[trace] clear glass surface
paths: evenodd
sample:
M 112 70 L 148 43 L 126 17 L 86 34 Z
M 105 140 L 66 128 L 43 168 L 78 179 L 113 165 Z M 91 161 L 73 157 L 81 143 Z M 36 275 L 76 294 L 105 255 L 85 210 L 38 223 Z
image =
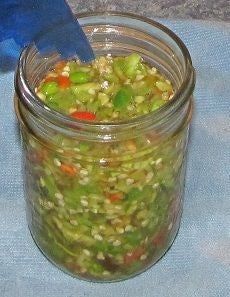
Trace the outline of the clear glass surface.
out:
M 23 165 L 28 224 L 34 240 L 43 253 L 60 268 L 73 276 L 92 281 L 116 281 L 126 279 L 145 270 L 154 264 L 165 253 L 172 243 L 178 231 L 182 210 L 188 133 L 192 110 L 192 93 L 194 86 L 194 73 L 188 51 L 180 40 L 171 31 L 159 24 L 133 15 L 110 13 L 106 14 L 79 15 L 78 17 L 97 55 L 103 55 L 109 53 L 113 55 L 124 55 L 134 51 L 139 53 L 151 65 L 156 67 L 172 81 L 176 92 L 174 98 L 157 111 L 134 119 L 116 123 L 87 123 L 71 119 L 48 109 L 36 96 L 33 90 L 47 71 L 59 58 L 56 54 L 45 58 L 40 56 L 33 46 L 23 52 L 16 75 L 16 90 L 15 105 L 20 124 L 23 142 L 24 160 Z

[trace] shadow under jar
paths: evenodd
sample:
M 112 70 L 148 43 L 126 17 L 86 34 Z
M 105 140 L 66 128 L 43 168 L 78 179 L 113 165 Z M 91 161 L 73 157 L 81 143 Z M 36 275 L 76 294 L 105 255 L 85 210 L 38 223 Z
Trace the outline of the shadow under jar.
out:
M 93 281 L 116 281 L 126 279 L 139 273 L 150 267 L 165 253 L 172 243 L 178 231 L 182 209 L 186 156 L 186 148 L 192 109 L 192 95 L 195 81 L 194 72 L 188 51 L 180 39 L 168 29 L 156 22 L 135 15 L 110 12 L 79 15 L 78 18 L 86 33 L 97 55 L 111 54 L 117 56 L 137 52 L 150 65 L 157 68 L 172 82 L 175 92 L 174 97 L 159 109 L 148 114 L 124 121 L 104 123 L 75 120 L 48 108 L 36 95 L 34 90 L 46 73 L 61 58 L 57 55 L 42 58 L 33 46 L 24 50 L 21 56 L 15 78 L 15 105 L 23 141 L 23 166 L 28 225 L 35 242 L 47 258 L 64 271 L 76 277 Z M 71 164 L 72 170 L 64 172 L 59 167 Z

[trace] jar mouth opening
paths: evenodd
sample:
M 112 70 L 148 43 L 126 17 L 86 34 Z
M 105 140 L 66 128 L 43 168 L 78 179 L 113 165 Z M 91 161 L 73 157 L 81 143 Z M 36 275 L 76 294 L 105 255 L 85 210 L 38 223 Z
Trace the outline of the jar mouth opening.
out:
M 140 21 L 144 23 L 159 29 L 168 35 L 177 45 L 181 51 L 185 64 L 185 75 L 183 79 L 172 98 L 162 106 L 156 110 L 149 113 L 131 118 L 131 119 L 107 122 L 91 121 L 81 120 L 69 117 L 69 116 L 49 108 L 46 104 L 42 102 L 36 94 L 34 89 L 30 85 L 27 78 L 26 69 L 28 54 L 35 48 L 33 44 L 30 45 L 23 50 L 19 59 L 18 68 L 15 78 L 16 92 L 17 90 L 17 79 L 20 80 L 27 95 L 27 98 L 22 99 L 31 112 L 41 115 L 49 121 L 53 123 L 59 123 L 68 127 L 75 128 L 88 128 L 93 127 L 101 129 L 121 127 L 126 128 L 124 127 L 136 126 L 140 124 L 153 122 L 157 123 L 161 119 L 167 116 L 175 110 L 175 103 L 180 102 L 177 107 L 179 107 L 185 103 L 187 99 L 191 96 L 195 85 L 195 73 L 189 52 L 182 40 L 172 31 L 168 28 L 160 23 L 146 17 L 131 13 L 127 13 L 115 11 L 106 11 L 104 12 L 91 12 L 75 14 L 80 24 L 82 19 L 90 17 L 114 17 L 127 18 Z M 183 96 L 184 100 L 180 100 Z

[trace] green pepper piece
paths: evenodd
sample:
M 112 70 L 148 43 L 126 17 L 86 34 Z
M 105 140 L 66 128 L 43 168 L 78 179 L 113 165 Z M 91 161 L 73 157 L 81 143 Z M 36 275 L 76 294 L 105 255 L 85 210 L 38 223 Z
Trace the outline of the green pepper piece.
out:
M 146 187 L 145 185 L 142 192 L 142 196 L 143 195 L 145 199 L 148 198 L 153 197 L 151 196 L 155 195 L 155 191 L 153 189 L 150 185 L 146 185 Z
M 133 91 L 131 87 L 129 86 L 125 87 L 123 87 L 118 91 L 113 100 L 113 104 L 116 109 L 121 110 L 125 109 L 131 102 L 133 98 Z
M 55 193 L 59 192 L 56 185 L 54 178 L 53 179 L 52 175 L 46 175 L 48 176 L 43 176 L 43 179 L 45 184 L 45 188 L 47 191 L 47 195 L 50 200 L 54 200 L 55 194 Z
M 98 115 L 98 111 L 100 107 L 100 102 L 96 101 L 92 101 L 94 102 L 87 102 L 86 106 L 86 110 L 94 113 L 98 116 L 96 117 L 99 118 Z
M 58 84 L 55 82 L 47 82 L 43 84 L 42 84 L 41 88 L 41 92 L 46 95 L 51 95 L 56 94 L 59 90 Z
M 122 253 L 124 249 L 122 245 L 120 246 L 113 246 L 111 245 L 108 251 L 108 253 L 109 253 L 113 255 L 117 255 Z
M 59 106 L 58 103 L 52 100 L 50 100 L 46 102 L 47 106 L 51 108 L 51 109 L 58 110 L 59 110 Z
M 136 53 L 134 53 L 130 55 L 126 57 L 125 56 L 124 71 L 125 73 L 128 78 L 133 78 L 136 74 L 137 69 L 140 61 L 141 60 L 141 56 Z
M 88 73 L 93 70 L 92 69 L 91 67 L 79 66 L 77 69 L 78 71 Z
M 87 194 L 87 189 L 84 187 L 86 186 L 78 185 L 76 183 L 75 187 L 71 188 L 67 188 L 64 192 L 64 197 L 65 201 L 68 205 L 69 207 L 76 208 L 80 205 L 81 196 L 83 196 Z
M 86 226 L 91 228 L 93 226 L 93 222 L 90 221 L 89 218 L 86 217 L 82 215 L 80 216 L 78 216 L 77 219 L 79 223 L 79 225 L 81 225 Z
M 91 183 L 89 186 L 89 184 L 85 186 L 84 186 L 86 190 L 88 195 L 91 194 L 95 194 L 100 195 L 102 194 L 102 190 L 100 186 L 96 184 Z
M 81 84 L 86 83 L 90 81 L 90 75 L 88 73 L 80 71 L 75 71 L 77 72 L 70 73 L 70 76 L 69 77 L 71 82 Z
M 142 234 L 138 231 L 134 231 L 132 232 L 128 232 L 126 235 L 126 241 L 129 243 L 133 246 L 139 245 L 141 240 L 142 240 Z
M 103 266 L 97 263 L 93 262 L 91 264 L 90 262 L 89 272 L 92 274 L 96 274 L 97 276 L 97 274 L 101 275 L 101 274 L 104 270 Z
M 50 95 L 46 100 L 47 105 L 63 112 L 69 112 L 69 110 L 71 107 L 75 107 L 76 103 L 76 99 L 75 97 L 70 90 L 59 90 L 59 92 L 55 94 Z
M 112 245 L 105 241 L 95 241 L 94 247 L 96 251 L 101 251 L 99 252 L 107 253 Z
M 161 99 L 152 99 L 154 100 L 152 104 L 151 111 L 154 111 L 158 109 L 165 104 L 165 101 Z M 158 95 L 157 97 L 159 97 Z
M 89 95 L 88 91 L 80 91 L 79 93 L 75 93 L 75 99 L 81 102 L 85 103 L 90 101 L 90 99 L 94 96 L 90 94 Z
M 86 143 L 82 143 L 82 141 L 79 145 L 79 148 L 81 152 L 87 152 L 90 148 L 90 146 Z
M 141 199 L 142 195 L 143 195 L 142 191 L 137 188 L 133 188 L 127 193 L 125 198 L 128 200 L 133 201 L 131 200 Z
M 116 77 L 120 77 L 118 78 L 123 81 L 127 79 L 123 71 L 124 69 L 124 63 L 125 59 L 121 57 L 117 57 L 119 58 L 115 58 L 113 63 L 113 67 L 114 73 L 118 76 Z

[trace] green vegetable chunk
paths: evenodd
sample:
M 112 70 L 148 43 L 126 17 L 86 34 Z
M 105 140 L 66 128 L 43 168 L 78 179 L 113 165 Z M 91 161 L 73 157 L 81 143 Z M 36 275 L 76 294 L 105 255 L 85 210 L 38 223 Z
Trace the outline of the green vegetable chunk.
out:
M 133 92 L 131 87 L 127 86 L 120 89 L 115 96 L 113 100 L 113 104 L 116 109 L 120 110 L 124 109 L 132 102 L 133 96 Z
M 46 95 L 51 95 L 56 94 L 59 90 L 58 84 L 55 82 L 48 82 L 44 83 L 41 87 L 41 92 L 45 94 Z
M 153 96 L 152 100 L 153 100 L 151 108 L 152 111 L 154 111 L 158 109 L 165 104 L 165 101 L 163 100 L 162 99 L 159 95 L 154 95 L 156 96 Z
M 139 63 L 141 59 L 141 56 L 135 53 L 134 53 L 125 58 L 124 67 L 124 69 L 125 73 L 128 78 L 132 78 L 137 74 L 136 72 L 138 68 Z
M 80 84 L 89 82 L 90 80 L 90 75 L 88 73 L 84 72 L 83 72 L 77 71 L 79 72 L 75 72 L 71 73 L 69 77 L 71 82 Z

